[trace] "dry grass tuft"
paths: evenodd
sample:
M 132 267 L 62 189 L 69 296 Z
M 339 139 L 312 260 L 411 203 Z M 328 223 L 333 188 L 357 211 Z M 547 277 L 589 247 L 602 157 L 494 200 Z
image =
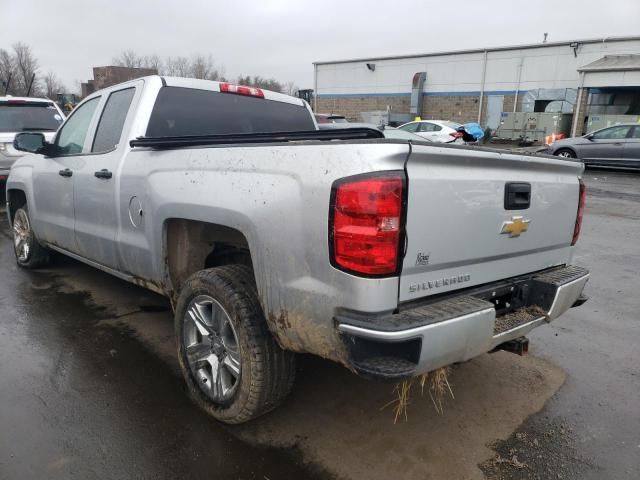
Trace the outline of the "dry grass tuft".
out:
M 443 408 L 442 401 L 448 391 L 451 396 L 451 398 L 455 400 L 455 398 L 448 379 L 451 372 L 451 367 L 443 367 L 432 372 L 431 375 L 430 387 L 428 393 L 437 412 L 441 415 L 443 414 Z
M 425 389 L 429 395 L 432 402 L 437 413 L 443 415 L 443 400 L 448 392 L 453 400 L 455 398 L 448 378 L 451 373 L 451 367 L 443 367 L 433 371 L 398 383 L 394 386 L 393 393 L 395 398 L 383 406 L 381 410 L 393 405 L 394 419 L 394 424 L 397 424 L 399 418 L 404 417 L 405 422 L 409 421 L 407 410 L 410 403 L 411 390 L 414 384 L 418 383 L 421 389 L 421 395 L 425 396 Z

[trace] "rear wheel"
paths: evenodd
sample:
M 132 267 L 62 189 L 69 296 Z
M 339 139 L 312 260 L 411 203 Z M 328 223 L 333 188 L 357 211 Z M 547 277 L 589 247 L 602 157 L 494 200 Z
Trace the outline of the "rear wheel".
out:
M 576 158 L 576 155 L 574 151 L 569 149 L 559 149 L 555 154 L 556 156 L 564 158 Z
M 242 265 L 229 265 L 200 271 L 188 279 L 180 293 L 175 316 L 175 327 L 180 365 L 192 397 L 201 408 L 220 421 L 234 424 L 246 422 L 275 408 L 287 395 L 292 387 L 295 371 L 295 355 L 279 347 L 269 332 L 259 303 L 251 269 Z
M 48 264 L 50 260 L 50 251 L 39 243 L 33 231 L 28 211 L 26 205 L 16 210 L 13 219 L 13 235 L 14 251 L 18 265 L 24 268 L 31 269 L 41 267 Z

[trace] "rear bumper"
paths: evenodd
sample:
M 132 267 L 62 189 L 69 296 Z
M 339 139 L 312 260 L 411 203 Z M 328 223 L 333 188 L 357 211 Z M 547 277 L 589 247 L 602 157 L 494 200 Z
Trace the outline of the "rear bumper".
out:
M 575 304 L 584 303 L 582 292 L 590 273 L 581 267 L 569 266 L 549 270 L 492 284 L 439 299 L 426 304 L 411 306 L 396 313 L 377 316 L 366 316 L 351 312 L 336 316 L 337 326 L 350 353 L 353 368 L 360 374 L 373 377 L 395 379 L 418 375 L 453 363 L 465 361 L 489 351 L 503 343 L 525 335 L 533 329 L 558 317 Z

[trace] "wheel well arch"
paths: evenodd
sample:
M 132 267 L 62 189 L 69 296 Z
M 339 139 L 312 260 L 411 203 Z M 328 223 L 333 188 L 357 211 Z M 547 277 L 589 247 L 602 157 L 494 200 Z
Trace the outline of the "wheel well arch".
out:
M 166 270 L 172 296 L 177 297 L 182 285 L 187 278 L 198 271 L 208 268 L 232 264 L 242 264 L 253 268 L 252 260 L 248 242 L 246 236 L 240 231 L 234 228 L 218 224 L 179 218 L 167 219 L 165 226 L 165 246 L 164 251 Z
M 9 217 L 12 222 L 16 211 L 27 203 L 27 199 L 26 195 L 24 191 L 19 189 L 10 189 L 7 191 L 7 195 L 8 211 Z

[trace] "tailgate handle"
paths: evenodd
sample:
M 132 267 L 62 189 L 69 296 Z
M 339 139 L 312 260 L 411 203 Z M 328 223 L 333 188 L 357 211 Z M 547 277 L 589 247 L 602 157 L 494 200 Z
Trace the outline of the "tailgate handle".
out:
M 510 182 L 505 184 L 504 205 L 505 210 L 521 210 L 530 208 L 531 194 L 531 186 L 529 183 L 515 182 Z

